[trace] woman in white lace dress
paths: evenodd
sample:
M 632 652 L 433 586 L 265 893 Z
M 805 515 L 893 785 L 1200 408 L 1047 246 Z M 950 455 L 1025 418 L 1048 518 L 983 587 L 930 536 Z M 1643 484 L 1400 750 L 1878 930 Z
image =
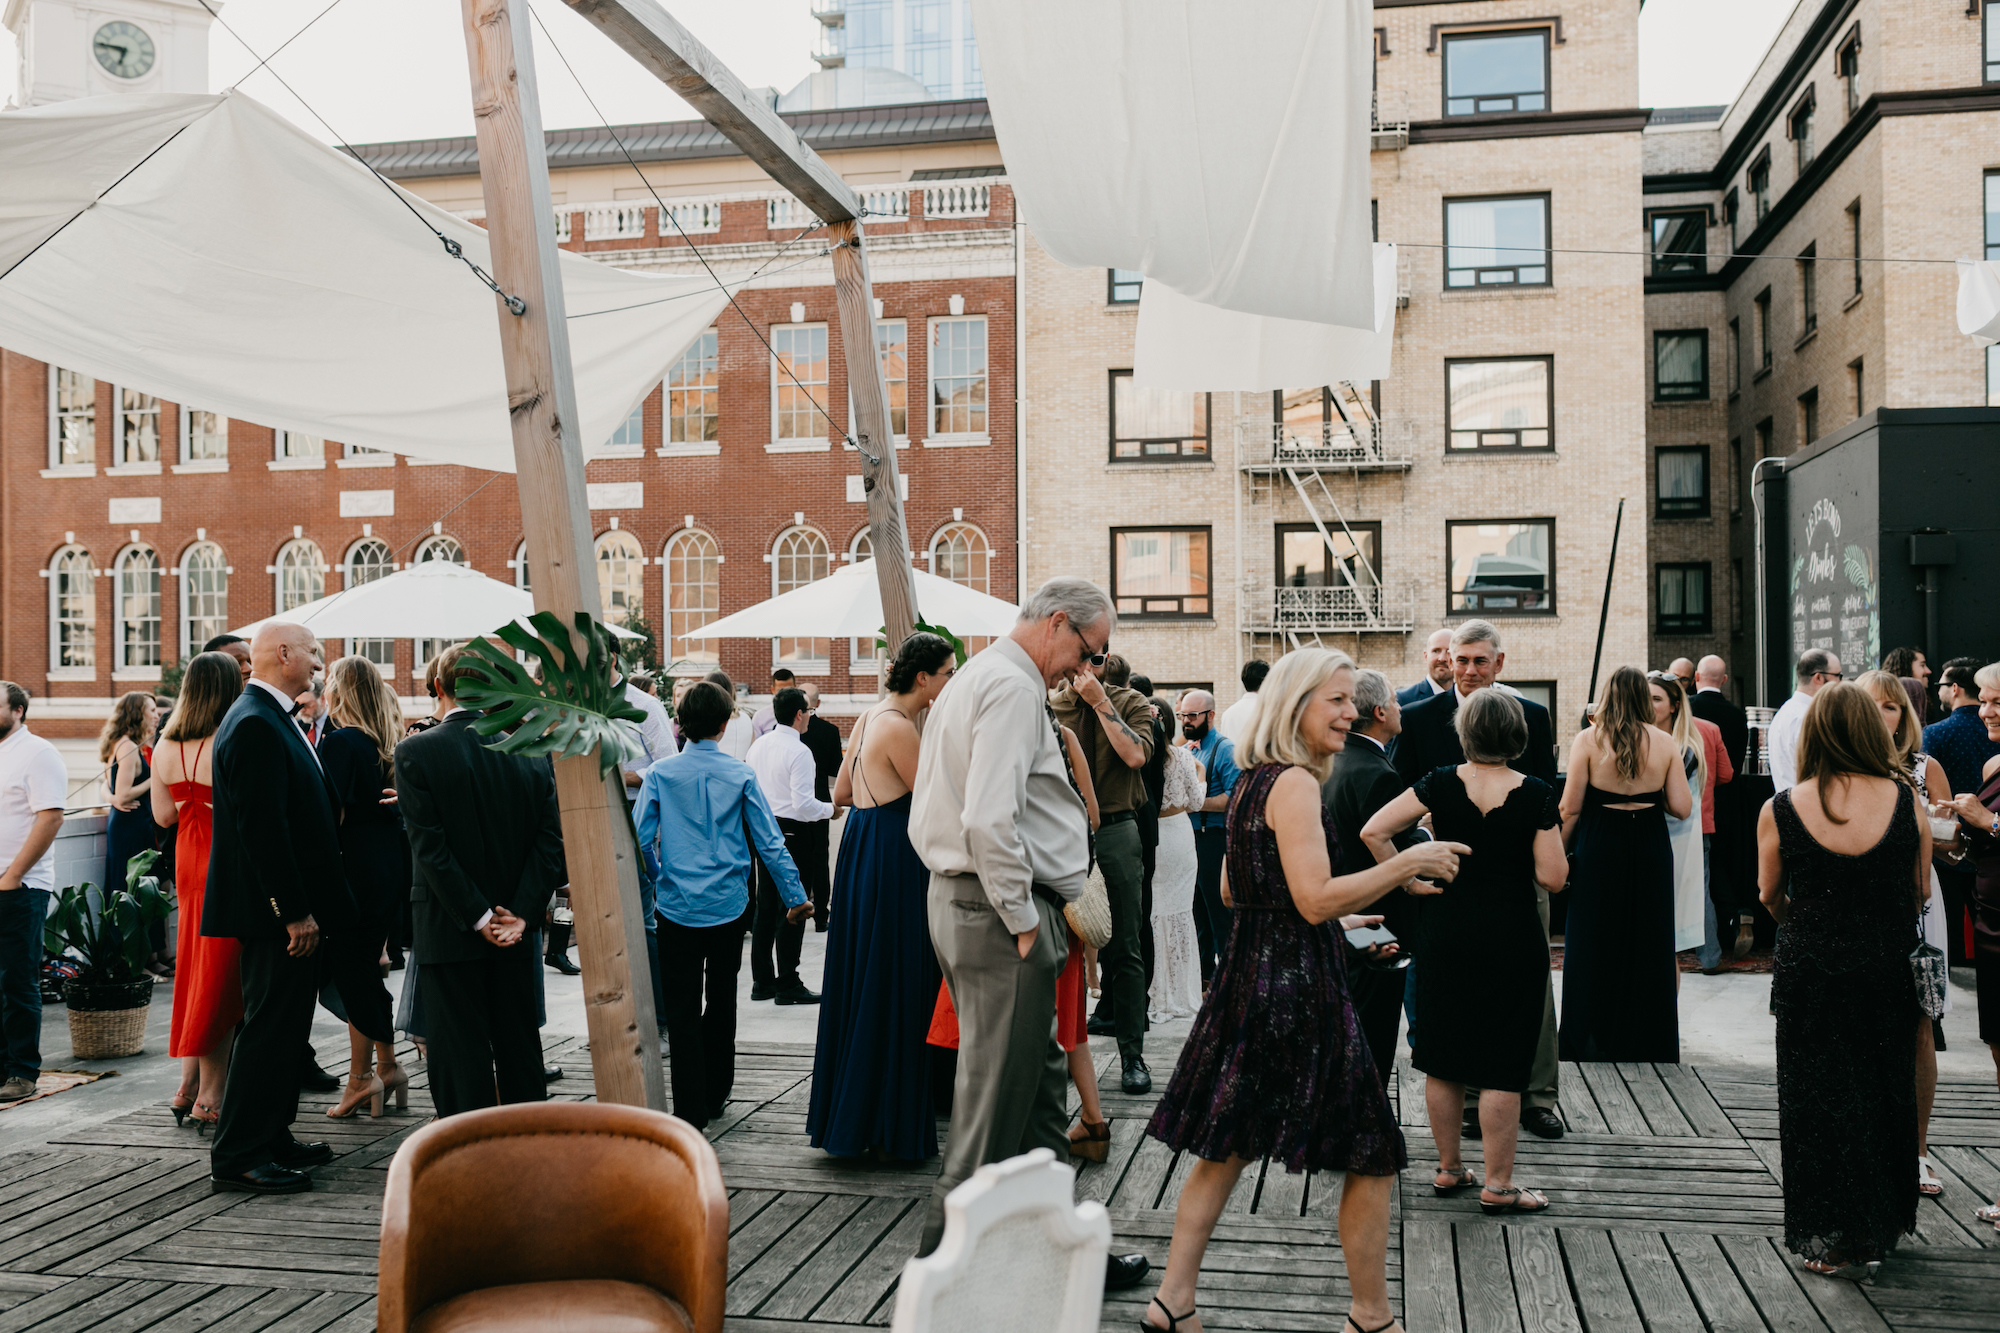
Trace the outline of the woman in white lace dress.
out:
M 1191 1017 L 1201 1008 L 1202 988 L 1196 930 L 1193 915 L 1197 873 L 1196 843 L 1188 812 L 1203 803 L 1206 785 L 1201 765 L 1187 749 L 1171 743 L 1176 733 L 1171 706 L 1161 705 L 1160 714 L 1168 720 L 1169 733 L 1155 865 L 1153 919 L 1155 966 L 1149 997 L 1149 1017 L 1155 1022 Z

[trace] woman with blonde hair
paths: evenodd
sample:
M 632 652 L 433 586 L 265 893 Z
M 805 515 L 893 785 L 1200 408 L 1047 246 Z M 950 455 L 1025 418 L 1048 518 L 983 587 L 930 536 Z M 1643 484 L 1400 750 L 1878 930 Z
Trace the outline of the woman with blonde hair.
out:
M 1680 746 L 1657 725 L 1647 679 L 1637 667 L 1619 666 L 1605 682 L 1588 726 L 1573 741 L 1561 805 L 1564 839 L 1572 851 L 1559 1049 L 1564 1062 L 1678 1062 L 1677 967 L 1674 945 L 1674 859 L 1666 819 L 1686 819 L 1694 808 Z
M 1917 1153 L 1915 983 L 1909 960 L 1921 905 L 1928 896 L 1932 840 L 1928 820 L 1919 816 L 1913 785 L 1884 725 L 1876 696 L 1856 683 L 1834 682 L 1820 689 L 1805 712 L 1798 745 L 1798 785 L 1777 794 L 1760 813 L 1757 835 L 1760 899 L 1780 926 L 1772 987 L 1786 1244 L 1821 1275 L 1864 1280 L 1915 1221 L 1918 1197 L 1908 1163 Z
M 321 761 L 339 809 L 342 858 L 357 910 L 356 930 L 345 941 L 329 939 L 331 971 L 350 1030 L 350 1070 L 346 1090 L 328 1116 L 345 1119 L 367 1101 L 372 1116 L 381 1116 L 384 1097 L 393 1093 L 398 1110 L 407 1106 L 408 1077 L 395 1059 L 393 1003 L 381 980 L 389 971 L 385 945 L 409 898 L 412 871 L 410 852 L 396 805 L 384 801 L 393 796 L 395 746 L 406 733 L 400 705 L 374 665 L 364 657 L 351 655 L 335 660 L 327 670 L 324 705 L 331 725 L 318 746 Z
M 1391 1192 L 1407 1155 L 1346 985 L 1342 928 L 1379 922 L 1380 917 L 1353 915 L 1412 878 L 1451 880 L 1464 844 L 1421 842 L 1381 863 L 1339 874 L 1340 840 L 1319 792 L 1356 718 L 1353 663 L 1343 654 L 1313 647 L 1286 654 L 1264 680 L 1251 733 L 1236 755 L 1241 774 L 1229 808 L 1225 901 L 1237 914 L 1207 994 L 1147 1133 L 1196 1159 L 1180 1194 L 1168 1264 L 1142 1323 L 1175 1333 L 1198 1328 L 1196 1284 L 1209 1237 L 1245 1165 L 1267 1155 L 1290 1171 L 1345 1172 L 1339 1206 L 1339 1236 L 1353 1293 L 1346 1321 L 1357 1333 L 1379 1333 L 1397 1326 L 1388 1302 L 1385 1254 Z
M 212 739 L 243 687 L 237 660 L 223 652 L 202 653 L 187 664 L 176 706 L 162 734 L 149 797 L 153 823 L 176 831 L 177 963 L 169 1038 L 169 1054 L 182 1060 L 182 1083 L 170 1106 L 178 1125 L 192 1115 L 200 1134 L 217 1121 L 234 1029 L 244 1013 L 240 973 L 241 942 L 235 938 L 203 936 L 200 927 L 213 834 Z
M 1667 825 L 1674 861 L 1674 948 L 1677 952 L 1700 947 L 1704 941 L 1702 904 L 1707 893 L 1701 843 L 1706 770 L 1703 738 L 1698 732 L 1686 690 L 1680 680 L 1668 672 L 1649 672 L 1647 678 L 1655 725 L 1668 733 L 1680 751 L 1693 807 L 1685 818 L 1668 817 Z

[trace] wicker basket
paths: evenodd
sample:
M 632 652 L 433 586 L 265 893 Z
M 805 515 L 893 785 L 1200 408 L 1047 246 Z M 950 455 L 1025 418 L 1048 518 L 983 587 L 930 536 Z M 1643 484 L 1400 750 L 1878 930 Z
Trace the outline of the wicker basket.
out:
M 87 985 L 75 982 L 65 983 L 64 990 L 74 1057 L 81 1060 L 103 1059 L 139 1055 L 143 1050 L 153 982 L 149 981 L 108 985 Z

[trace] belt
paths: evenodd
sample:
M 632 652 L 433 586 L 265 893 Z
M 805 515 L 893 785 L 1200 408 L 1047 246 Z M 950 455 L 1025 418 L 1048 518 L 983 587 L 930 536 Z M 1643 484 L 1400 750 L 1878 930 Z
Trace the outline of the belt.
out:
M 1036 882 L 1031 889 L 1033 896 L 1038 897 L 1051 904 L 1060 912 L 1066 907 L 1066 901 L 1050 887 Z
M 1104 813 L 1100 814 L 1100 829 L 1123 822 L 1135 821 L 1137 817 L 1137 811 L 1128 810 L 1118 812 Z

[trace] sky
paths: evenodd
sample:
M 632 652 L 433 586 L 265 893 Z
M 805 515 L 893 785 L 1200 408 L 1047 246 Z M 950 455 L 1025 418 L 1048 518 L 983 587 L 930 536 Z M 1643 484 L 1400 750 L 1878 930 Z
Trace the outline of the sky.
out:
M 328 7 L 328 0 L 232 0 L 218 9 L 243 42 L 215 24 L 210 41 L 211 88 L 219 91 L 242 79 L 245 90 L 323 139 L 359 143 L 473 133 L 459 4 L 451 0 L 340 0 L 272 61 L 272 68 L 305 99 L 301 104 L 269 70 L 249 73 L 257 63 L 243 43 L 265 56 Z M 1640 103 L 1649 107 L 1729 103 L 1762 56 L 1796 0 L 1648 0 L 1640 16 Z M 809 55 L 818 29 L 807 0 L 671 0 L 670 10 L 749 85 L 788 89 L 816 68 Z M 534 9 L 611 124 L 690 118 L 688 107 L 559 0 L 535 0 Z M 536 32 L 544 126 L 562 128 L 595 125 L 599 120 L 541 31 Z M 16 57 L 11 35 L 0 31 L 0 104 L 13 90 Z

